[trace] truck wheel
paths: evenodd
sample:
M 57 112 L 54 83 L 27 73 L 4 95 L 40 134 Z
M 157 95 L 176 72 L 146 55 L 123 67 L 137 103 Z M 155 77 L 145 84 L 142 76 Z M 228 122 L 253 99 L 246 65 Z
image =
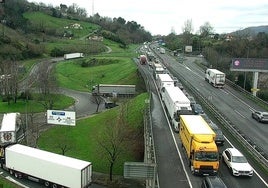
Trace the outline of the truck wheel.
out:
M 14 174 L 15 178 L 20 178 L 20 177 L 19 173 L 15 172 Z
M 51 184 L 47 181 L 45 181 L 44 185 L 46 186 L 44 187 L 49 187 L 50 185 Z
M 10 175 L 13 175 L 14 173 L 14 171 L 10 169 L 9 171 Z
M 53 184 L 52 187 L 53 188 L 57 188 L 57 184 Z

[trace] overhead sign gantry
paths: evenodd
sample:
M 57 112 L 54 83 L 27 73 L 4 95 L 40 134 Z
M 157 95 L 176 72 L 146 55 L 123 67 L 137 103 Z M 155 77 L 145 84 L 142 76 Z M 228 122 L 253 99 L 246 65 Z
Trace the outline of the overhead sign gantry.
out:
M 251 89 L 254 96 L 256 96 L 256 92 L 260 89 L 257 88 L 258 78 L 258 73 L 261 72 L 268 72 L 268 59 L 250 58 L 233 58 L 232 61 L 230 68 L 231 71 L 236 71 L 249 72 L 253 72 L 253 88 Z

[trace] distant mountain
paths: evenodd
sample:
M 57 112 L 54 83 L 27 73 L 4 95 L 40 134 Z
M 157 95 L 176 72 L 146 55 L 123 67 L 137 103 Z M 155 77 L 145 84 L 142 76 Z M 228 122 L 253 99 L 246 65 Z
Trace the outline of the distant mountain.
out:
M 258 26 L 250 27 L 240 30 L 233 32 L 231 33 L 233 34 L 242 35 L 240 34 L 245 35 L 256 36 L 259 32 L 263 32 L 267 34 L 268 34 L 268 25 L 266 26 Z

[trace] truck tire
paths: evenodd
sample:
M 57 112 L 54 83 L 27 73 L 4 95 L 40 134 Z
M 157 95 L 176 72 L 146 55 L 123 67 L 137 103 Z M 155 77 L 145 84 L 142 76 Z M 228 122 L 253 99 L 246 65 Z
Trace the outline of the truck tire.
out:
M 50 186 L 50 182 L 46 181 L 45 181 L 44 185 L 46 186 L 44 187 L 49 187 Z
M 17 172 L 14 173 L 15 178 L 19 179 L 20 178 L 20 174 Z
M 57 184 L 53 184 L 52 187 L 53 188 L 57 188 L 58 187 Z
M 10 175 L 13 175 L 14 173 L 14 172 L 11 168 L 9 171 Z

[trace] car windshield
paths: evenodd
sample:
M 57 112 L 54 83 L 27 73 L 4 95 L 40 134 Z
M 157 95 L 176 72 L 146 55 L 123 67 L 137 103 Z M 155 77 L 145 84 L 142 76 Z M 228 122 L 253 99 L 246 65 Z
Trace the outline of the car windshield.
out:
M 247 161 L 245 157 L 241 156 L 233 156 L 232 158 L 232 162 L 237 163 L 247 163 Z
M 195 155 L 195 160 L 200 161 L 218 161 L 218 153 L 216 152 L 209 152 L 199 151 L 201 152 L 196 152 Z

